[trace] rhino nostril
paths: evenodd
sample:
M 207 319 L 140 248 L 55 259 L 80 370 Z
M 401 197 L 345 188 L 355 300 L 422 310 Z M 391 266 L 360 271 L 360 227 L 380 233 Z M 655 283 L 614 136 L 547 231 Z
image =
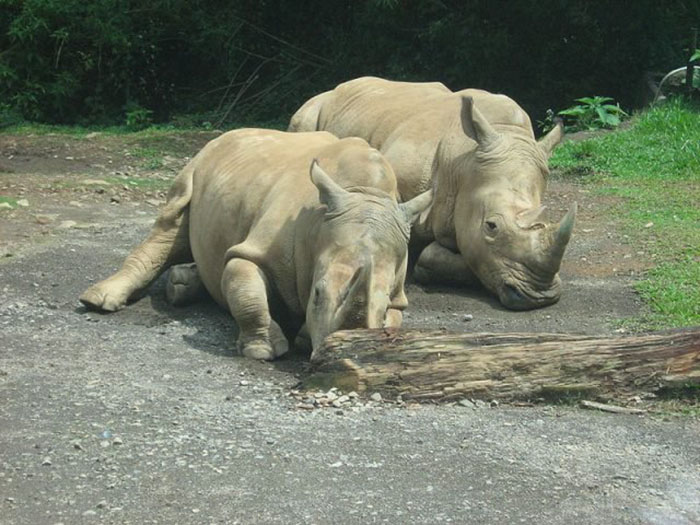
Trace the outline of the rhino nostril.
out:
M 501 295 L 501 301 L 506 307 L 517 310 L 533 308 L 534 306 L 533 302 L 513 285 L 505 284 L 503 287 Z

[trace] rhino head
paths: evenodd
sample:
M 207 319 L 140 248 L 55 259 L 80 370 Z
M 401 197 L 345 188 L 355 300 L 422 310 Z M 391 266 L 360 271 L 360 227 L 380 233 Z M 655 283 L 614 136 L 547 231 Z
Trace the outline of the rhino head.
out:
M 453 239 L 466 264 L 486 288 L 496 294 L 503 305 L 510 309 L 523 310 L 541 307 L 557 302 L 561 293 L 561 281 L 558 274 L 564 252 L 573 230 L 577 207 L 575 202 L 560 222 L 551 224 L 543 220 L 544 210 L 540 200 L 545 188 L 548 172 L 547 159 L 564 134 L 560 124 L 537 143 L 532 136 L 516 133 L 500 134 L 475 107 L 471 97 L 462 97 L 461 130 L 476 143 L 476 148 L 453 156 L 449 165 L 444 167 L 452 172 L 452 176 L 445 179 L 450 182 L 441 190 L 452 194 L 442 196 L 439 182 L 435 202 L 452 202 L 451 210 L 442 210 L 443 220 L 451 222 L 449 239 L 445 239 L 446 246 Z
M 407 246 L 411 225 L 417 216 L 428 207 L 432 198 L 432 191 L 426 192 L 405 203 L 398 204 L 395 198 L 383 191 L 370 188 L 353 188 L 353 192 L 344 189 L 331 179 L 315 160 L 310 169 L 312 181 L 318 189 L 321 202 L 326 208 L 316 241 L 316 258 L 306 311 L 306 323 L 314 350 L 319 347 L 326 336 L 337 330 L 360 328 L 380 328 L 401 323 L 401 311 L 407 304 L 403 288 L 407 265 Z M 387 163 L 385 167 L 392 174 L 391 168 Z

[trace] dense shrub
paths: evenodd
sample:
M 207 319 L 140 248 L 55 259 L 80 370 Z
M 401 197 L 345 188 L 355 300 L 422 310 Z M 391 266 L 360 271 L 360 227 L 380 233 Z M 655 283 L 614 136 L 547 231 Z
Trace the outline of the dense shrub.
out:
M 596 94 L 612 95 L 625 108 L 639 104 L 643 73 L 650 69 L 665 70 L 685 63 L 689 26 L 700 21 L 700 6 L 697 2 L 636 0 L 559 0 L 545 3 L 538 0 L 473 0 L 469 1 L 323 0 L 265 2 L 211 0 L 0 0 L 0 119 L 4 115 L 48 122 L 125 122 L 129 108 L 141 108 L 157 121 L 172 119 L 173 114 L 196 113 L 213 124 L 286 118 L 305 98 L 349 78 L 367 74 L 410 80 L 441 80 L 452 88 L 479 87 L 512 95 L 538 119 L 548 107 L 560 109 L 578 97 Z

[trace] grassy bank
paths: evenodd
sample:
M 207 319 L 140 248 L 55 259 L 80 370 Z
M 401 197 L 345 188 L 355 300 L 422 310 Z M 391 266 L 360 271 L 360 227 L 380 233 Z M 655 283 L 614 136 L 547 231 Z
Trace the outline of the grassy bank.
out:
M 568 142 L 556 150 L 550 165 L 560 169 L 564 177 L 575 177 L 587 184 L 595 191 L 620 197 L 619 215 L 621 226 L 631 241 L 643 247 L 657 264 L 637 285 L 637 289 L 650 307 L 651 313 L 641 319 L 629 320 L 631 325 L 645 329 L 674 327 L 700 324 L 700 107 L 680 100 L 673 100 L 666 104 L 653 108 L 635 117 L 629 128 L 579 142 Z

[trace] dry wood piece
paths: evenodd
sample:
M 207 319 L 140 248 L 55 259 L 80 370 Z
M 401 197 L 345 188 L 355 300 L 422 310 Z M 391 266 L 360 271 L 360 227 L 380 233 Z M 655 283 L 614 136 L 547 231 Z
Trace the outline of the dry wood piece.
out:
M 559 334 L 532 334 L 448 333 L 440 331 L 398 330 L 362 330 L 337 332 L 328 338 L 314 359 L 315 369 L 305 382 L 307 388 L 337 387 L 344 391 L 378 391 L 385 395 L 417 400 L 452 400 L 464 398 L 501 399 L 534 399 L 542 397 L 612 397 L 634 395 L 657 391 L 662 388 L 700 385 L 700 327 L 686 330 L 632 336 L 596 337 Z

